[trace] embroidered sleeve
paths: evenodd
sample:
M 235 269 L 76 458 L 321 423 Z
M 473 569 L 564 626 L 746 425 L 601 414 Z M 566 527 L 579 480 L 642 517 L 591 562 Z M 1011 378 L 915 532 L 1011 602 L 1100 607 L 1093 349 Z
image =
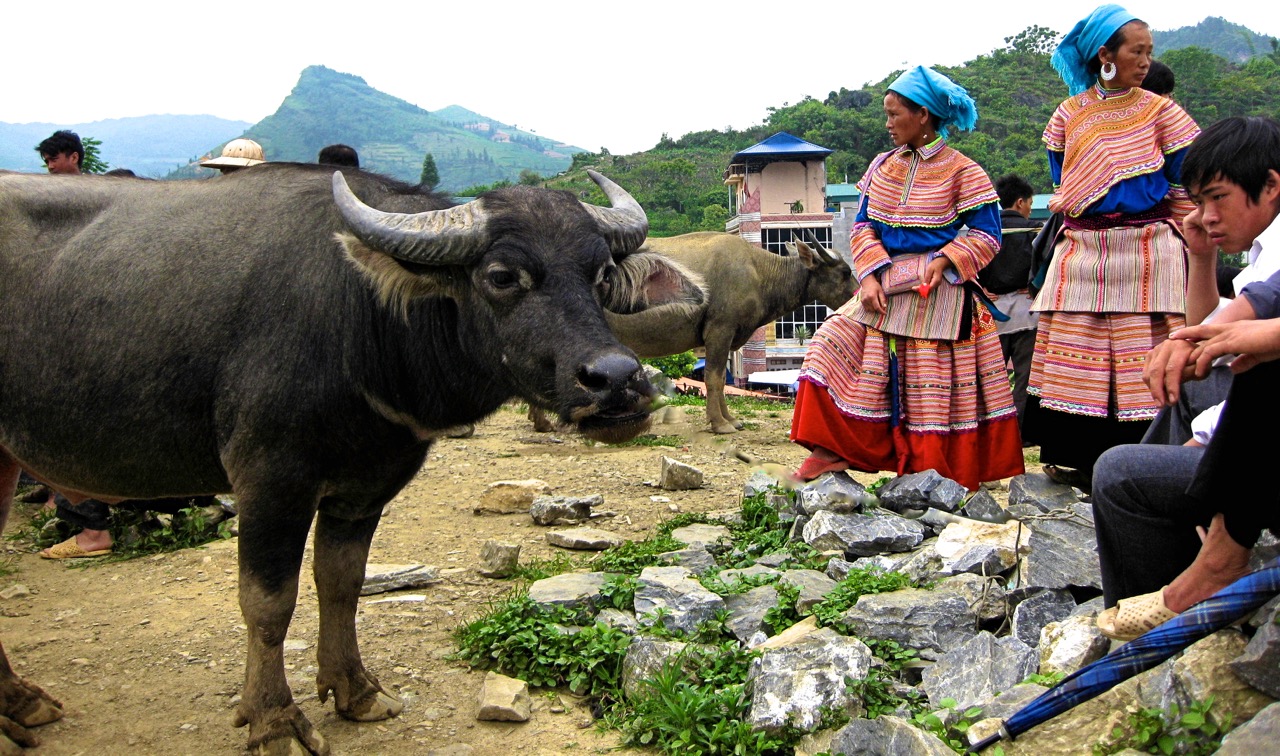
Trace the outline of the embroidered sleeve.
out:
M 939 250 L 951 261 L 962 281 L 976 280 L 978 272 L 992 260 L 1000 248 L 1001 226 L 998 201 L 991 201 L 960 214 L 960 219 L 968 228 L 968 232 L 959 236 Z
M 1181 226 L 1182 221 L 1194 208 L 1194 204 L 1191 200 L 1188 192 L 1180 182 L 1181 166 L 1189 148 L 1183 148 L 1167 156 L 1163 172 L 1170 185 L 1166 198 L 1170 203 L 1174 222 Z
M 889 264 L 890 260 L 888 254 L 877 236 L 872 223 L 868 222 L 858 222 L 853 225 L 850 241 L 851 255 L 853 269 L 859 281 L 863 280 L 866 276 Z

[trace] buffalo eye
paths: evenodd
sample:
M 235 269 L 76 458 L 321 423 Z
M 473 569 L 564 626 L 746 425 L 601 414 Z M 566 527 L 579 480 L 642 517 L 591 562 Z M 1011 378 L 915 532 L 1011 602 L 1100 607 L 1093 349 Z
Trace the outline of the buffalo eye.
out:
M 511 289 L 518 285 L 519 281 L 519 277 L 517 273 L 511 270 L 504 268 L 494 268 L 488 271 L 488 277 L 490 285 L 499 290 Z

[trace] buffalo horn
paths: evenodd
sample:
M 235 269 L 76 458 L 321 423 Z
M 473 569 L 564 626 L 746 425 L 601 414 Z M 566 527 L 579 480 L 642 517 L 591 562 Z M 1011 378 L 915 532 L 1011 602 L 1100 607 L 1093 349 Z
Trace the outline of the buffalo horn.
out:
M 333 174 L 332 182 L 335 201 L 350 230 L 365 244 L 401 260 L 428 265 L 460 265 L 470 263 L 487 246 L 486 216 L 479 200 L 445 209 L 412 214 L 382 212 L 365 204 L 351 191 L 342 173 L 338 171 Z
M 838 262 L 834 254 L 823 246 L 811 229 L 806 229 L 816 254 L 829 265 Z
M 583 206 L 594 219 L 600 232 L 607 239 L 612 254 L 618 257 L 628 255 L 643 244 L 648 232 L 648 223 L 646 214 L 638 202 L 627 192 L 611 180 L 593 170 L 588 169 L 587 173 L 606 195 L 612 207 L 606 208 L 584 203 Z

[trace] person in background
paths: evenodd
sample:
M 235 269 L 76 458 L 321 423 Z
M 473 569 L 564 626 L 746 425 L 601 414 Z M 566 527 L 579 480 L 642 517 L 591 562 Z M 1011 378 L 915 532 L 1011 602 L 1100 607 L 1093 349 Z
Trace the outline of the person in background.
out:
M 1176 81 L 1174 73 L 1169 66 L 1157 60 L 1152 60 L 1148 71 L 1141 84 L 1142 88 L 1155 94 L 1165 97 L 1169 97 L 1175 89 Z
M 265 156 L 261 145 L 253 140 L 245 138 L 240 138 L 229 141 L 224 147 L 219 157 L 200 162 L 201 167 L 217 169 L 224 175 L 228 173 L 265 162 Z
M 325 164 L 356 168 L 360 168 L 358 153 L 354 148 L 344 144 L 332 144 L 321 149 L 317 158 L 318 164 Z
M 85 153 L 81 140 L 77 134 L 68 130 L 58 130 L 41 142 L 36 148 L 50 174 L 80 175 Z
M 919 65 L 894 80 L 884 98 L 886 127 L 897 148 L 876 157 L 859 183 L 863 196 L 851 233 L 852 262 L 861 292 L 823 323 L 812 338 L 802 367 L 790 438 L 811 451 L 795 476 L 808 481 L 826 472 L 850 468 L 870 472 L 893 470 L 900 474 L 933 469 L 973 490 L 981 483 L 1023 473 L 1023 459 L 1016 414 L 992 313 L 978 301 L 975 276 L 997 254 L 1001 230 L 997 195 L 982 167 L 945 143 L 949 127 L 968 131 L 977 123 L 976 105 L 966 91 L 943 75 Z
M 994 296 L 995 306 L 1010 318 L 996 323 L 1003 353 L 1014 374 L 1012 392 L 1021 430 L 1024 420 L 1028 384 L 1034 347 L 1037 316 L 1031 310 L 1032 299 L 1028 289 L 1032 257 L 1031 243 L 1042 224 L 1030 220 L 1033 190 L 1030 184 L 1019 176 L 1011 174 L 998 179 L 995 186 L 1000 199 L 1002 232 L 1000 249 L 995 258 L 978 275 L 978 282 Z
M 1049 210 L 1064 213 L 1063 226 L 1033 308 L 1039 315 L 1025 426 L 1027 440 L 1039 445 L 1045 472 L 1052 480 L 1090 490 L 1093 464 L 1103 451 L 1118 444 L 1139 442 L 1159 408 L 1141 379 L 1146 354 L 1185 323 L 1186 269 L 1178 223 L 1193 208 L 1179 179 L 1182 160 L 1201 130 L 1177 103 L 1140 88 L 1150 68 L 1153 44 L 1149 25 L 1117 5 L 1102 5 L 1078 23 L 1060 42 L 1051 60 L 1072 94 L 1056 109 L 1043 134 L 1055 189 Z

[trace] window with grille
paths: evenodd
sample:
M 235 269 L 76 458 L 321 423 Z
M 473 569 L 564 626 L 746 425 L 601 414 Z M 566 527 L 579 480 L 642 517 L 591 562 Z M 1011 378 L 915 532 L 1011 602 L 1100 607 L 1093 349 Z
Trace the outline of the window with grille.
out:
M 787 228 L 762 228 L 762 244 L 763 248 L 776 254 L 785 254 L 785 243 L 795 240 L 802 240 L 811 243 L 814 237 L 827 249 L 831 249 L 832 230 L 830 226 L 825 227 Z M 811 335 L 830 313 L 829 308 L 815 300 L 790 313 L 784 315 L 774 322 L 775 338 L 786 339 L 796 338 L 795 329 L 803 325 Z

